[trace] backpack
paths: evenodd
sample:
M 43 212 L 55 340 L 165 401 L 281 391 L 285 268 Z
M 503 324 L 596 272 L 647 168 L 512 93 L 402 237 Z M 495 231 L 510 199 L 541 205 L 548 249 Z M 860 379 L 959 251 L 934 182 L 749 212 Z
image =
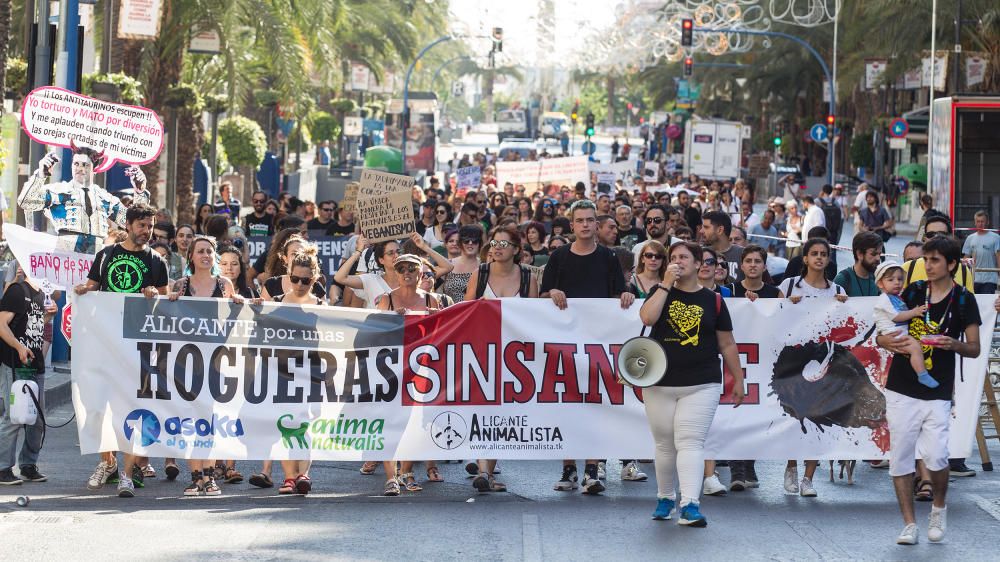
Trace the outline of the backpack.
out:
M 488 281 L 489 275 L 489 263 L 481 263 L 479 266 L 479 274 L 477 279 L 476 296 L 477 300 L 484 295 Z M 519 291 L 518 295 L 523 298 L 527 298 L 530 288 L 531 270 L 526 267 L 519 265 L 521 275 Z
M 825 217 L 826 227 L 832 236 L 838 234 L 842 231 L 843 219 L 842 211 L 835 201 L 820 197 L 818 200 L 819 206 Z

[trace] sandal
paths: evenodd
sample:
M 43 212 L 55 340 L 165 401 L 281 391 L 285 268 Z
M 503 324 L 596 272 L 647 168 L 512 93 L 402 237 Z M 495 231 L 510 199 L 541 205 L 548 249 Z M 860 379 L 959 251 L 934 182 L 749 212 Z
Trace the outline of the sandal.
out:
M 185 496 L 198 496 L 203 495 L 204 491 L 200 481 L 201 473 L 192 473 L 192 482 L 184 489 L 183 494 Z
M 310 478 L 306 475 L 299 475 L 295 481 L 295 488 L 296 492 L 302 495 L 308 494 L 311 490 L 311 482 Z
M 429 482 L 444 482 L 444 479 L 440 476 L 440 472 L 436 466 L 431 466 L 433 467 L 428 467 L 426 471 Z
M 168 481 L 172 481 L 176 479 L 180 474 L 180 470 L 177 465 L 172 463 L 167 463 L 164 470 Z
M 213 468 L 213 473 L 212 478 L 218 480 L 225 480 L 226 474 L 226 469 L 224 464 L 216 464 Z
M 379 463 L 375 461 L 365 461 L 362 465 L 359 471 L 363 475 L 373 475 L 377 469 Z
M 217 484 L 214 479 L 210 479 L 202 485 L 203 494 L 207 496 L 218 496 L 222 494 L 222 490 Z
M 151 464 L 148 464 L 142 468 L 143 478 L 150 478 L 155 479 L 157 476 L 155 469 Z
M 400 496 L 400 490 L 399 483 L 394 479 L 386 481 L 383 494 L 385 496 Z
M 483 473 L 479 473 L 473 480 L 472 485 L 478 492 L 483 493 L 489 492 L 490 490 L 489 478 Z
M 405 473 L 398 476 L 398 480 L 401 485 L 409 492 L 418 492 L 424 489 L 416 482 L 414 474 L 411 472 Z
M 507 490 L 506 486 L 502 483 L 495 480 L 495 478 L 491 475 L 488 480 L 489 481 L 490 491 L 495 492 L 506 492 Z
M 278 490 L 278 494 L 290 494 L 295 493 L 296 489 L 296 481 L 293 479 L 285 479 L 282 485 Z
M 933 500 L 932 482 L 925 480 L 919 480 L 916 486 L 915 495 L 915 501 L 929 502 Z
M 229 484 L 235 484 L 243 482 L 243 475 L 235 469 L 235 467 L 225 469 L 225 474 L 224 481 Z
M 270 488 L 274 486 L 273 482 L 271 478 L 268 474 L 262 473 L 252 475 L 249 479 L 249 483 L 254 486 L 261 488 Z

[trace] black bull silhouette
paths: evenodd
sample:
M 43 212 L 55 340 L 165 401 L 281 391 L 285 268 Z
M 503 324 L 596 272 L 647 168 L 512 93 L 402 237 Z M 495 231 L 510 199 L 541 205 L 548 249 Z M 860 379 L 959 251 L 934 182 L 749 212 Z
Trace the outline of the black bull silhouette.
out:
M 803 433 L 807 433 L 804 420 L 809 419 L 823 431 L 823 426 L 860 427 L 875 427 L 884 421 L 886 405 L 884 396 L 872 382 L 861 362 L 845 347 L 835 344 L 826 374 L 817 380 L 810 381 L 802 376 L 804 367 L 811 361 L 823 362 L 829 351 L 828 343 L 809 342 L 804 344 L 785 347 L 780 353 L 774 365 L 771 387 L 785 412 L 799 420 Z

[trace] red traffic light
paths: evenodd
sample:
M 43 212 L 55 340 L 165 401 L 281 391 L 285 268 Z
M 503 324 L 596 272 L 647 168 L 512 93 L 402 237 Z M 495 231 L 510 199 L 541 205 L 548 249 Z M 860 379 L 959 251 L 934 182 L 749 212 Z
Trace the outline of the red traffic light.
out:
M 829 125 L 833 125 L 835 122 L 835 116 L 831 115 L 828 115 L 826 119 L 827 124 Z
M 693 40 L 693 19 L 682 19 L 681 46 L 686 47 L 692 46 Z
M 632 110 L 633 106 L 634 105 L 630 102 L 628 103 L 627 104 L 627 108 L 628 110 Z
M 689 19 L 683 19 L 682 22 L 682 28 L 686 30 L 691 29 L 692 29 L 693 25 L 693 20 Z

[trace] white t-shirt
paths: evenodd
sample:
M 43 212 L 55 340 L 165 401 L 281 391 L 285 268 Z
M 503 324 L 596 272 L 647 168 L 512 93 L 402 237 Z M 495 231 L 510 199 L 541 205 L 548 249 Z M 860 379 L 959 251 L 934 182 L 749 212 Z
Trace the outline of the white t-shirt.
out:
M 813 228 L 819 226 L 826 226 L 824 214 L 818 205 L 813 205 L 807 210 L 803 219 L 801 235 L 803 240 L 807 240 L 809 231 Z
M 881 293 L 878 297 L 873 309 L 873 315 L 879 335 L 883 335 L 893 333 L 897 333 L 904 335 L 908 333 L 908 324 L 905 322 L 897 324 L 892 319 L 902 311 L 897 309 L 891 300 L 889 295 L 885 293 Z M 906 305 L 902 305 L 904 310 Z
M 853 207 L 858 207 L 859 211 L 867 206 L 866 201 L 867 190 L 863 190 L 865 191 L 858 192 L 855 198 L 854 202 Z
M 838 284 L 830 282 L 826 288 L 816 288 L 802 280 L 801 276 L 795 276 L 784 280 L 778 287 L 786 297 L 793 296 L 816 297 L 831 297 L 840 294 L 846 294 L 846 291 Z
M 367 309 L 375 309 L 378 298 L 392 290 L 384 280 L 381 275 L 372 273 L 364 273 L 359 275 L 364 287 L 362 291 L 355 290 L 355 294 L 364 300 Z

